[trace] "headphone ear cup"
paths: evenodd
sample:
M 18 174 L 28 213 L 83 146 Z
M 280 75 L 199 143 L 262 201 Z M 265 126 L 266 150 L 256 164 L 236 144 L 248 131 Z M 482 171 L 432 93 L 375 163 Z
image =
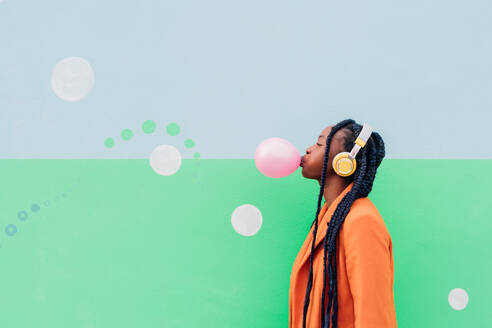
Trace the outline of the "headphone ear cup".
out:
M 355 171 L 356 167 L 356 161 L 348 157 L 349 153 L 347 152 L 343 152 L 338 154 L 334 157 L 332 165 L 334 170 L 337 175 L 344 177 L 352 175 Z

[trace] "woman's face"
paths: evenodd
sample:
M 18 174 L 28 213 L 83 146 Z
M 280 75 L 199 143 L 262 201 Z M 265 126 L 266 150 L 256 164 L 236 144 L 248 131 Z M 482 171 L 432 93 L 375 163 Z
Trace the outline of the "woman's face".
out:
M 333 126 L 329 126 L 323 130 L 313 145 L 306 149 L 306 154 L 302 158 L 302 174 L 305 178 L 314 179 L 320 181 L 322 172 L 324 156 L 326 148 L 326 139 Z M 342 128 L 335 133 L 332 139 L 329 151 L 329 155 L 327 165 L 327 170 L 326 172 L 327 176 L 333 173 L 332 163 L 334 155 L 344 151 L 343 137 L 344 133 Z

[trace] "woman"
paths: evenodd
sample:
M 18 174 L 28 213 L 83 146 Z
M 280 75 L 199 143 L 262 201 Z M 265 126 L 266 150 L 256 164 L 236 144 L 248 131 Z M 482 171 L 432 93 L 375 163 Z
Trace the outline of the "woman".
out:
M 354 328 L 389 328 L 397 327 L 393 289 L 394 273 L 392 239 L 378 210 L 367 196 L 372 188 L 377 169 L 385 155 L 384 142 L 378 133 L 364 129 L 361 135 L 362 127 L 353 120 L 349 119 L 324 129 L 315 144 L 308 148 L 301 164 L 303 176 L 309 179 L 316 179 L 320 184 L 317 211 L 311 229 L 294 262 L 290 278 L 289 299 L 289 328 L 323 328 L 327 327 Z M 339 152 L 351 152 L 353 148 L 360 149 L 355 157 L 355 170 L 352 174 L 346 175 L 335 172 L 331 162 Z M 325 202 L 320 211 L 321 196 L 325 197 Z M 367 143 L 363 141 L 363 133 L 368 135 Z

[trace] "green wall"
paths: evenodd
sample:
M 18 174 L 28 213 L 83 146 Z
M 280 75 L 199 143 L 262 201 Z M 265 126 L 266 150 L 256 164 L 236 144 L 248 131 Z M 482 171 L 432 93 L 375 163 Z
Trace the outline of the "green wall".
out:
M 315 216 L 319 185 L 302 177 L 300 170 L 283 179 L 266 178 L 256 169 L 253 160 L 183 160 L 180 170 L 172 176 L 160 176 L 152 170 L 147 160 L 11 160 L 0 160 L 0 266 L 2 327 L 286 327 L 288 323 L 288 293 L 290 272 L 293 262 Z M 398 327 L 484 327 L 489 325 L 492 285 L 491 212 L 492 160 L 395 160 L 385 159 L 379 168 L 373 190 L 369 196 L 383 216 L 393 241 L 395 266 L 395 299 Z M 238 234 L 231 225 L 231 212 L 241 204 L 253 204 L 262 212 L 263 223 L 257 234 L 248 237 Z M 448 293 L 455 288 L 464 288 L 470 300 L 464 310 L 456 311 L 448 304 Z

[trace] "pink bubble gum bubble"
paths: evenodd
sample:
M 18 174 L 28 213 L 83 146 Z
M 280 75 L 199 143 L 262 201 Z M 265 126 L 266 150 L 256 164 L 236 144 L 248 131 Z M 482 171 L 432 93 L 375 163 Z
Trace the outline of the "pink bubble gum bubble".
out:
M 289 175 L 296 171 L 300 164 L 301 160 L 300 152 L 287 140 L 275 137 L 273 138 L 266 139 L 257 146 L 254 158 L 257 169 L 266 176 L 274 178 L 281 178 Z

